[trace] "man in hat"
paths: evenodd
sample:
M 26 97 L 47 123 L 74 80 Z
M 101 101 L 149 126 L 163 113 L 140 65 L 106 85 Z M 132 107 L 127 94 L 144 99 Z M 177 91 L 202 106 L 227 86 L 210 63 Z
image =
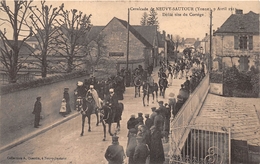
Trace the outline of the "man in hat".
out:
M 147 145 L 144 143 L 143 142 L 142 137 L 138 136 L 136 137 L 137 145 L 135 148 L 133 159 L 134 159 L 135 164 L 145 164 L 146 162 L 147 157 L 149 156 L 150 150 L 149 151 L 148 145 Z
M 79 111 L 81 110 L 80 107 L 81 105 L 79 104 L 83 104 L 83 98 L 85 98 L 86 94 L 86 90 L 84 86 L 83 87 L 83 82 L 79 81 L 78 80 L 77 87 L 74 91 L 75 101 L 76 102 L 75 105 L 75 110 Z
M 114 94 L 114 89 L 112 88 L 109 89 L 109 94 L 106 99 L 105 102 L 106 105 L 112 109 L 112 119 L 111 119 L 113 123 L 115 120 L 115 116 L 118 106 L 118 99 L 115 93 Z
M 32 113 L 33 114 L 35 115 L 34 126 L 34 128 L 37 128 L 42 125 L 39 124 L 40 120 L 40 114 L 42 109 L 41 98 L 42 97 L 38 97 L 37 96 L 36 101 L 34 105 L 34 109 Z
M 87 90 L 87 95 L 92 97 L 93 98 L 95 102 L 96 108 L 100 109 L 101 107 L 101 102 L 98 100 L 100 100 L 97 92 L 94 88 L 94 85 L 90 85 L 88 92 Z
M 127 129 L 129 130 L 128 133 L 127 138 L 128 136 L 128 143 L 130 138 L 129 136 L 130 134 L 130 129 L 135 129 L 135 131 L 136 131 L 135 127 L 138 122 L 138 121 L 135 117 L 135 115 L 131 115 L 130 119 L 127 121 Z
M 128 158 L 129 156 L 128 164 L 135 164 L 134 160 L 133 159 L 135 148 L 137 144 L 136 139 L 136 134 L 137 132 L 135 128 L 131 128 L 129 131 L 129 137 L 128 135 L 129 139 L 127 144 L 126 155 Z
M 147 128 L 149 130 L 153 124 L 153 121 L 149 118 L 149 114 L 145 114 L 145 119 L 146 117 L 145 124 L 145 125 Z
M 179 94 L 182 98 L 184 103 L 188 98 L 189 96 L 189 92 L 184 88 L 184 84 L 181 84 L 181 88 L 180 88 L 178 96 Z
M 168 103 L 169 109 L 172 113 L 172 114 L 174 118 L 176 114 L 177 114 L 175 106 L 176 106 L 176 101 L 175 94 L 171 92 L 169 95 L 168 99 Z
M 151 113 L 150 118 L 154 124 L 154 119 L 157 114 L 155 111 L 156 109 L 156 107 L 152 107 L 151 109 L 152 111 L 152 115 Z
M 108 147 L 105 153 L 105 158 L 107 159 L 108 163 L 109 164 L 122 164 L 125 158 L 125 154 L 124 151 L 123 146 L 119 145 L 118 138 L 120 137 L 116 136 L 113 136 L 112 139 L 112 145 L 108 146 Z
M 158 109 L 155 110 L 155 111 L 157 114 L 154 119 L 154 126 L 159 130 L 162 132 L 163 131 L 164 123 L 164 117 L 162 116 L 162 112 L 160 108 Z

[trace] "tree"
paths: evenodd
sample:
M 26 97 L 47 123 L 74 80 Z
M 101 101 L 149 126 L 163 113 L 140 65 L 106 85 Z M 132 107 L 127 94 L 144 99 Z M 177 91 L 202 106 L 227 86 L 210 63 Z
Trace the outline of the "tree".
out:
M 175 42 L 175 45 L 176 55 L 178 51 L 178 48 L 180 44 L 182 41 L 181 37 L 179 35 L 175 35 L 173 38 L 174 44 Z
M 0 1 L 0 11 L 5 14 L 6 14 L 6 18 L 5 19 L 1 13 L 1 16 L 0 21 L 4 21 L 3 22 L 11 25 L 12 29 L 8 30 L 12 30 L 12 34 L 13 36 L 12 40 L 9 40 L 6 35 L 6 31 L 0 31 L 1 44 L 0 48 L 1 54 L 0 59 L 5 68 L 9 78 L 9 83 L 15 83 L 17 80 L 17 76 L 18 72 L 21 68 L 27 57 L 23 60 L 19 54 L 20 50 L 25 44 L 25 40 L 29 38 L 32 34 L 30 30 L 24 32 L 27 32 L 26 36 L 21 34 L 23 30 L 24 26 L 23 26 L 28 15 L 29 8 L 32 2 L 33 1 L 30 1 L 14 0 L 14 6 L 13 11 L 12 11 L 10 6 L 7 5 L 5 0 Z M 19 38 L 24 38 L 20 41 Z
M 59 8 L 59 9 L 56 7 L 52 9 L 52 5 L 49 6 L 45 5 L 45 1 L 41 1 L 41 6 L 40 10 L 37 6 L 35 11 L 35 7 L 30 7 L 30 9 L 32 13 L 30 16 L 31 23 L 27 23 L 28 26 L 32 25 L 33 29 L 33 33 L 39 44 L 38 43 L 37 50 L 39 51 L 39 55 L 37 54 L 33 56 L 37 57 L 41 62 L 41 71 L 42 77 L 46 77 L 47 75 L 47 66 L 48 68 L 47 57 L 52 53 L 54 53 L 56 47 L 54 42 L 57 37 L 58 37 L 57 32 L 57 28 L 54 28 L 54 22 L 55 18 L 59 15 L 60 11 L 63 10 L 64 5 L 62 4 Z
M 66 70 L 68 73 L 75 69 L 78 66 L 82 65 L 84 63 L 78 63 L 75 61 L 81 59 L 84 57 L 84 53 L 87 46 L 87 34 L 90 29 L 91 26 L 90 21 L 91 14 L 87 16 L 88 15 L 82 13 L 82 12 L 75 9 L 70 10 L 72 11 L 64 10 L 62 10 L 62 14 L 61 15 L 62 19 L 56 20 L 60 25 L 59 36 L 60 36 L 57 40 L 57 44 L 59 47 L 59 54 L 67 59 L 67 68 Z
M 154 8 L 152 8 L 151 7 L 149 16 L 147 20 L 147 25 L 151 26 L 152 25 L 157 25 L 159 28 L 159 24 L 157 15 L 158 15 Z
M 140 24 L 143 26 L 147 26 L 148 24 L 148 14 L 145 12 L 144 12 L 141 18 Z

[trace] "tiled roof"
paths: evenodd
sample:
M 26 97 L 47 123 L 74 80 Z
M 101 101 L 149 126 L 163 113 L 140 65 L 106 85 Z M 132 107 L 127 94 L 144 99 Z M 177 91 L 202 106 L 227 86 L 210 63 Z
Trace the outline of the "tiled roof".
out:
M 215 33 L 215 34 L 222 33 L 240 33 L 244 32 L 249 33 L 254 33 L 259 34 L 259 14 L 253 13 L 255 12 L 250 11 L 249 13 L 245 14 L 232 14 L 223 24 Z
M 87 44 L 91 42 L 91 41 L 96 39 L 105 26 L 92 26 L 90 30 L 87 35 L 87 39 L 86 37 L 87 41 Z
M 146 26 L 136 25 L 131 26 L 140 34 L 152 45 L 155 43 L 153 43 L 154 41 L 154 37 L 156 36 L 157 30 L 157 26 L 153 25 L 155 26 Z
M 196 41 L 196 39 L 194 38 L 186 38 L 184 42 L 184 44 L 194 44 Z
M 228 129 L 229 123 L 229 116 L 231 116 L 230 120 L 231 130 L 231 138 L 233 139 L 247 141 L 248 145 L 260 146 L 260 111 L 259 98 L 245 98 L 223 97 L 211 94 L 208 94 L 199 114 L 197 118 L 194 119 L 197 124 L 201 124 L 203 123 L 215 125 L 222 127 L 218 131 L 221 129 Z
M 31 55 L 34 51 L 35 49 L 26 43 L 24 41 L 23 44 L 20 49 L 19 54 L 20 55 Z M 9 40 L 9 42 L 13 45 L 14 44 L 14 40 Z M 22 41 L 18 41 L 18 45 L 19 47 L 22 43 Z
M 147 47 L 152 47 L 152 45 L 136 30 L 136 28 L 135 30 L 133 26 L 129 25 L 129 31 L 139 40 Z M 121 24 L 127 28 L 127 26 L 128 22 L 124 20 L 119 19 L 115 17 L 113 17 L 119 21 L 119 22 L 123 23 Z

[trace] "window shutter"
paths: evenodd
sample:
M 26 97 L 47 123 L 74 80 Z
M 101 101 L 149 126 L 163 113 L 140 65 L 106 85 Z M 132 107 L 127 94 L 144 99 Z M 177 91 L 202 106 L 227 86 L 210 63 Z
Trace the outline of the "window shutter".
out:
M 236 34 L 234 37 L 234 49 L 237 49 L 235 50 L 239 49 L 239 38 Z
M 249 36 L 249 50 L 253 50 L 253 36 Z

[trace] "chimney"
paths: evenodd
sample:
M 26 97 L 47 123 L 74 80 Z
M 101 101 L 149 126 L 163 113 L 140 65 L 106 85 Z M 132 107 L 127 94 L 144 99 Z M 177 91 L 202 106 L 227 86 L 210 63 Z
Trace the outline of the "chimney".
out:
M 243 14 L 243 10 L 239 9 L 236 9 L 235 12 L 235 14 Z
M 205 36 L 208 36 L 208 33 L 206 33 Z
M 199 41 L 199 38 L 197 38 L 197 41 Z

